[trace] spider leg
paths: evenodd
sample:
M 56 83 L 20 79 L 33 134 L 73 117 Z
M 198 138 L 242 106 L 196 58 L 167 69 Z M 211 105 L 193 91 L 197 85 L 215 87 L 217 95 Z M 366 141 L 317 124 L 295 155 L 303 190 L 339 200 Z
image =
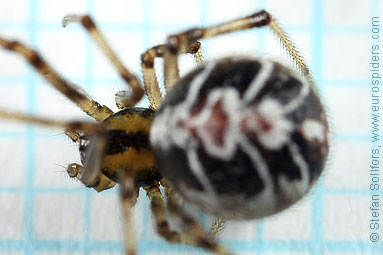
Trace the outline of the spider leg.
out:
M 161 178 L 160 184 L 164 189 L 165 196 L 168 200 L 170 196 L 174 197 L 176 196 L 176 194 L 173 189 L 169 186 L 164 178 L 162 180 Z M 177 200 L 181 200 L 181 201 L 179 201 L 179 204 L 183 204 L 182 203 L 182 200 L 179 196 L 179 199 Z M 174 198 L 176 201 L 177 199 L 178 198 Z
M 220 234 L 223 230 L 226 222 L 221 218 L 216 218 L 209 232 L 209 237 L 216 239 Z
M 171 231 L 169 225 L 167 218 L 164 200 L 159 188 L 159 184 L 153 184 L 155 185 L 148 186 L 144 188 L 150 200 L 151 204 L 151 208 L 154 218 L 156 222 L 156 227 L 158 234 L 162 236 L 166 240 L 170 242 L 177 243 L 182 243 L 183 238 L 182 235 L 174 231 Z
M 0 46 L 8 50 L 16 52 L 22 55 L 37 71 L 41 76 L 51 84 L 59 91 L 63 94 L 69 99 L 76 104 L 86 113 L 90 116 L 94 118 L 98 121 L 102 121 L 108 117 L 113 113 L 107 106 L 102 106 L 98 103 L 90 98 L 87 94 L 77 87 L 64 79 L 47 63 L 43 60 L 41 56 L 35 51 L 16 41 L 12 41 L 4 39 L 0 37 Z
M 72 142 L 76 143 L 79 142 L 80 137 L 80 133 L 76 131 L 72 130 L 65 130 L 65 132 L 64 132 L 66 136 L 68 136 L 72 141 Z
M 150 198 L 151 204 L 151 208 L 156 222 L 157 232 L 165 239 L 170 242 L 177 243 L 181 243 L 206 249 L 216 252 L 218 254 L 228 254 L 225 248 L 211 240 L 207 237 L 201 227 L 191 218 L 184 213 L 179 204 L 175 201 L 170 202 L 171 204 L 170 209 L 176 213 L 186 225 L 187 229 L 185 233 L 181 233 L 171 230 L 169 226 L 166 214 L 166 209 L 163 197 L 161 192 L 159 188 L 159 184 L 155 184 L 144 188 L 148 194 L 146 195 Z M 172 200 L 173 196 L 170 196 L 168 201 Z
M 103 158 L 104 151 L 106 147 L 107 141 L 107 137 L 106 130 L 101 123 L 94 123 L 78 121 L 68 122 L 64 122 L 46 119 L 18 113 L 5 111 L 0 108 L 0 118 L 14 121 L 18 121 L 47 126 L 58 127 L 67 130 L 72 130 L 84 132 L 90 134 L 90 142 L 89 147 L 86 152 L 86 160 L 84 164 L 84 168 L 79 179 L 86 186 L 91 186 L 99 174 Z
M 116 183 L 110 179 L 101 172 L 98 175 L 88 187 L 90 187 L 99 192 L 112 188 L 116 185 Z M 67 166 L 67 171 L 68 175 L 72 178 L 80 179 L 83 170 L 83 166 L 76 163 L 72 163 Z
M 208 234 L 209 238 L 211 238 L 214 240 L 216 239 L 223 230 L 224 228 L 226 223 L 224 219 L 220 218 L 216 218 Z M 166 182 L 165 178 L 164 180 L 163 178 L 160 182 L 164 189 L 165 196 L 168 200 L 170 196 L 171 198 L 172 196 L 173 201 L 177 203 L 177 204 L 181 206 L 183 201 Z
M 170 196 L 167 203 L 168 208 L 170 212 L 171 212 L 181 219 L 184 224 L 185 224 L 186 228 L 185 235 L 186 233 L 187 238 L 185 243 L 193 245 L 202 248 L 213 251 L 220 255 L 226 255 L 230 254 L 227 249 L 208 236 L 197 222 L 185 212 L 183 208 L 179 204 L 178 202 L 174 200 L 173 196 Z
M 206 28 L 197 28 L 185 31 L 168 37 L 168 50 L 165 55 L 165 79 L 169 79 L 170 85 L 174 85 L 174 81 L 179 77 L 178 70 L 178 62 L 177 55 L 183 52 L 182 50 L 198 40 L 209 38 L 219 35 L 252 28 L 268 26 L 277 36 L 288 53 L 293 59 L 302 73 L 311 84 L 314 85 L 313 79 L 309 69 L 296 47 L 274 18 L 266 11 L 262 10 L 262 11 L 255 13 L 251 15 L 214 26 Z
M 136 76 L 129 72 L 111 48 L 103 35 L 100 31 L 96 26 L 91 17 L 87 15 L 83 16 L 69 15 L 65 16 L 62 23 L 64 27 L 71 22 L 80 22 L 82 25 L 89 33 L 95 42 L 101 49 L 109 59 L 114 66 L 118 71 L 120 75 L 132 89 L 132 93 L 119 98 L 120 101 L 118 103 L 125 107 L 133 106 L 141 99 L 144 94 L 144 91 L 141 86 Z
M 127 171 L 121 170 L 120 173 L 121 173 L 120 180 L 120 191 L 122 203 L 123 215 L 123 220 L 124 242 L 124 249 L 126 255 L 136 255 L 136 240 L 134 231 L 134 227 L 132 213 L 132 208 L 136 203 L 139 194 L 138 189 L 135 185 L 134 177 L 132 173 Z
M 165 54 L 167 45 L 161 44 L 163 45 L 158 45 L 151 48 L 145 52 L 141 56 L 141 63 L 145 90 L 150 102 L 151 108 L 156 109 L 158 108 L 162 101 L 162 98 L 154 66 L 155 57 L 156 58 L 164 57 L 164 52 Z M 200 42 L 193 42 L 188 49 L 181 53 L 188 53 L 193 55 L 198 65 L 203 63 L 202 51 Z M 170 91 L 170 87 L 169 89 L 166 82 L 165 85 L 166 92 Z

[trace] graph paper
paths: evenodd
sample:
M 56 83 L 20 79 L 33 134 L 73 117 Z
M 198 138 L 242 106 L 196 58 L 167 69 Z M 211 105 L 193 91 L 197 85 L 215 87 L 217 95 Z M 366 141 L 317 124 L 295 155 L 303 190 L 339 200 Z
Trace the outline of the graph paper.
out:
M 0 36 L 19 40 L 39 50 L 45 59 L 67 79 L 80 85 L 100 103 L 114 108 L 114 94 L 126 86 L 104 56 L 81 27 L 75 23 L 63 29 L 60 23 L 65 14 L 91 14 L 127 67 L 136 74 L 140 74 L 140 54 L 150 47 L 163 42 L 168 34 L 193 27 L 211 25 L 265 9 L 274 15 L 290 35 L 308 62 L 328 110 L 332 128 L 330 160 L 324 174 L 308 196 L 288 210 L 262 220 L 247 222 L 229 222 L 219 240 L 235 254 L 288 255 L 383 254 L 383 243 L 370 241 L 371 200 L 369 167 L 371 147 L 370 140 L 370 96 L 371 21 L 374 16 L 380 17 L 380 53 L 382 57 L 383 41 L 383 0 L 203 0 L 196 1 L 174 0 L 112 0 L 108 1 L 74 0 L 57 1 L 47 0 L 0 0 Z M 0 254 L 54 255 L 59 254 L 122 254 L 121 212 L 117 189 L 98 193 L 69 178 L 64 171 L 68 164 L 79 161 L 78 148 L 63 135 L 61 130 L 1 121 L 0 130 Z M 87 119 L 83 113 L 45 82 L 17 54 L 0 51 L 0 107 L 61 120 Z M 276 38 L 266 29 L 234 33 L 202 42 L 205 58 L 209 59 L 237 55 L 260 55 L 290 63 Z M 210 252 L 186 246 L 169 244 L 156 235 L 146 195 L 141 192 L 139 201 L 134 210 L 138 252 L 142 254 L 206 254 Z M 181 75 L 195 66 L 191 58 L 184 57 L 181 62 Z M 208 229 L 211 217 L 197 212 L 194 216 Z M 148 102 L 143 101 L 139 104 L 146 107 Z M 383 224 L 377 233 L 383 234 Z

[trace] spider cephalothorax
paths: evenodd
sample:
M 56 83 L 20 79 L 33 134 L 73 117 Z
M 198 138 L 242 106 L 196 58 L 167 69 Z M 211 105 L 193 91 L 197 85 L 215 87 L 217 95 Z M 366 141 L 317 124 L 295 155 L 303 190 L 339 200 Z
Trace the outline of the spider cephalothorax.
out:
M 82 165 L 73 162 L 67 168 L 69 176 L 77 178 L 85 185 L 99 191 L 113 187 L 116 183 L 120 183 L 124 222 L 125 250 L 127 254 L 135 254 L 134 232 L 130 208 L 135 204 L 139 188 L 143 187 L 151 201 L 151 207 L 159 234 L 170 242 L 183 243 L 204 248 L 223 255 L 229 253 L 213 238 L 221 231 L 223 219 L 253 219 L 273 214 L 288 207 L 304 196 L 322 172 L 328 152 L 328 122 L 309 70 L 293 44 L 269 13 L 262 11 L 212 27 L 192 29 L 169 37 L 166 43 L 149 49 L 141 55 L 144 89 L 140 85 L 139 80 L 126 69 L 112 50 L 89 16 L 65 16 L 63 24 L 80 21 L 108 57 L 131 88 L 131 92 L 120 92 L 116 94 L 116 102 L 120 111 L 116 113 L 102 105 L 61 77 L 34 51 L 20 43 L 0 38 L 0 46 L 22 54 L 44 78 L 98 122 L 59 122 L 0 110 L 0 117 L 64 128 L 71 139 L 79 143 Z M 231 57 L 203 64 L 200 40 L 235 31 L 268 25 L 277 36 L 298 67 L 298 72 L 272 61 L 261 58 Z M 205 233 L 197 222 L 185 213 L 179 198 L 186 200 L 219 217 L 212 229 L 210 235 Z M 178 56 L 185 53 L 193 54 L 199 66 L 183 78 L 179 77 Z M 154 59 L 164 57 L 164 75 L 166 95 L 163 100 L 154 68 Z M 185 224 L 184 232 L 171 231 L 167 220 L 166 207 Z M 151 109 L 134 107 L 145 92 L 149 100 Z M 167 197 L 166 204 L 162 192 Z
M 134 173 L 136 186 L 145 187 L 157 183 L 161 180 L 161 176 L 158 170 L 150 144 L 149 137 L 150 128 L 154 117 L 154 111 L 150 109 L 134 107 L 122 110 L 112 115 L 103 121 L 107 131 L 107 143 L 104 154 L 101 172 L 113 181 L 117 183 L 120 176 L 119 170 L 129 165 L 130 170 Z M 79 143 L 82 164 L 84 164 L 87 158 L 86 153 L 89 149 L 90 139 L 89 135 L 81 135 Z M 93 183 L 93 186 L 97 186 L 97 183 Z

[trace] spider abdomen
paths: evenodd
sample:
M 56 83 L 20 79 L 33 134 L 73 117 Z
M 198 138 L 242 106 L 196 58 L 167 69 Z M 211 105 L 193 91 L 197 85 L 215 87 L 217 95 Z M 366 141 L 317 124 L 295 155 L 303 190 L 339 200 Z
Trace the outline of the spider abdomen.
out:
M 200 206 L 207 211 L 223 218 L 251 219 L 270 215 L 291 205 L 307 193 L 323 169 L 328 152 L 328 126 L 325 113 L 318 96 L 308 81 L 286 67 L 269 60 L 228 58 L 199 67 L 180 81 L 166 98 L 157 112 L 151 130 L 151 142 L 159 169 L 165 178 L 183 198 Z

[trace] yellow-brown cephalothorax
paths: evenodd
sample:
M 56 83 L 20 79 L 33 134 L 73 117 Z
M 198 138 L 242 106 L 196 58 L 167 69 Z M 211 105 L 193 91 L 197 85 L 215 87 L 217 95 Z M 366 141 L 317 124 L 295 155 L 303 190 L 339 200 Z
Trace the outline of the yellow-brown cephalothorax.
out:
M 105 150 L 102 167 L 102 173 L 112 180 L 118 182 L 119 175 L 121 171 L 130 171 L 134 174 L 136 182 L 138 186 L 146 186 L 159 181 L 161 177 L 155 162 L 154 156 L 151 149 L 149 139 L 149 134 L 154 115 L 154 111 L 150 109 L 134 107 L 123 110 L 112 115 L 103 122 L 107 129 L 108 137 L 108 143 Z M 86 157 L 85 153 L 89 144 L 89 136 L 85 134 L 80 137 L 80 149 L 82 163 L 84 163 Z

